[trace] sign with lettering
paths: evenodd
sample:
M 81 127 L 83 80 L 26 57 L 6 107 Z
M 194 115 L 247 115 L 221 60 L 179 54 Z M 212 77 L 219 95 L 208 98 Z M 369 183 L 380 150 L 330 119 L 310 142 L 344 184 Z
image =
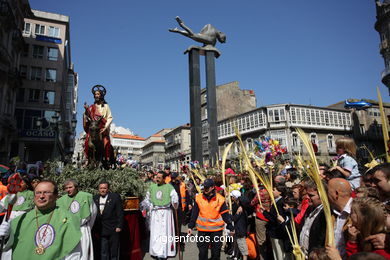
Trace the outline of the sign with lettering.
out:
M 21 131 L 21 136 L 24 137 L 42 138 L 55 138 L 55 132 L 54 130 L 42 129 L 25 129 Z

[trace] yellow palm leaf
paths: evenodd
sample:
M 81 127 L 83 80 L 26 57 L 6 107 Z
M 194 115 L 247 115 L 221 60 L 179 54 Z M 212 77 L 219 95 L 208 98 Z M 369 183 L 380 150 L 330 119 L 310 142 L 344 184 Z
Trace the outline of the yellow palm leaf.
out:
M 335 244 L 334 237 L 334 233 L 331 213 L 330 206 L 326 192 L 320 176 L 319 169 L 316 157 L 313 148 L 312 144 L 305 133 L 302 129 L 298 128 L 296 130 L 305 147 L 309 154 L 310 159 L 309 162 L 309 167 L 307 171 L 310 178 L 316 183 L 318 192 L 323 205 L 323 209 L 325 214 L 327 228 L 326 233 L 326 240 L 325 245 L 329 245 L 334 246 Z

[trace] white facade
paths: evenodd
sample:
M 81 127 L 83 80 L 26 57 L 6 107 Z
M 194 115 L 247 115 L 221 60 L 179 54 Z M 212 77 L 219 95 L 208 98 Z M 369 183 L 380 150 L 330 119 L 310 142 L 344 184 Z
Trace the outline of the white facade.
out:
M 339 137 L 352 134 L 352 119 L 351 114 L 348 110 L 288 104 L 277 104 L 258 108 L 244 114 L 221 121 L 218 124 L 219 153 L 221 157 L 224 149 L 229 142 L 235 142 L 229 154 L 229 157 L 236 157 L 239 153 L 239 145 L 236 139 L 234 129 L 238 129 L 248 150 L 254 150 L 254 140 L 262 140 L 265 136 L 279 141 L 280 145 L 286 147 L 289 154 L 304 152 L 295 128 L 301 128 L 306 132 L 313 143 L 317 145 L 318 149 L 317 155 L 325 161 L 328 157 L 334 155 L 336 151 L 335 146 L 335 140 Z
M 117 153 L 121 153 L 120 154 L 133 160 L 139 161 L 142 153 L 142 149 L 145 143 L 145 139 L 141 137 L 133 135 L 117 134 L 112 134 L 111 137 L 111 143 Z

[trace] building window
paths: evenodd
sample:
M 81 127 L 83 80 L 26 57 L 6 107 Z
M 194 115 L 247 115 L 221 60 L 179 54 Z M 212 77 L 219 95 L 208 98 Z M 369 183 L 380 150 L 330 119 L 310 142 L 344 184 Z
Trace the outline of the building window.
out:
M 28 57 L 29 55 L 29 44 L 24 44 L 23 49 L 22 56 L 24 57 Z
M 42 68 L 38 67 L 31 67 L 31 74 L 30 78 L 31 80 L 35 80 L 40 81 L 42 77 Z
M 38 24 L 36 24 L 35 27 L 35 34 L 38 35 L 44 35 L 45 33 L 45 26 Z
M 40 94 L 40 90 L 38 89 L 29 89 L 29 102 L 39 102 Z
M 53 105 L 55 100 L 55 92 L 53 91 L 45 91 L 44 94 L 44 103 L 47 104 Z
M 25 21 L 24 26 L 24 28 L 23 33 L 26 34 L 30 34 L 31 32 L 31 24 L 30 23 L 26 23 Z
M 327 142 L 328 150 L 331 152 L 335 152 L 335 143 L 334 136 L 332 134 L 328 134 L 327 137 Z
M 246 146 L 247 150 L 252 151 L 253 149 L 253 140 L 251 138 L 247 138 L 246 140 L 247 148 Z
M 318 146 L 317 134 L 315 133 L 311 133 L 310 136 L 310 140 L 313 144 L 317 144 Z
M 16 98 L 16 102 L 24 102 L 25 89 L 23 88 L 19 88 L 17 89 Z
M 44 50 L 44 46 L 37 45 L 33 45 L 33 58 L 41 59 L 43 58 Z
M 58 48 L 54 48 L 48 47 L 47 58 L 48 60 L 53 61 L 57 61 L 58 59 Z
M 46 69 L 46 81 L 49 82 L 56 82 L 56 71 L 57 73 L 56 69 Z
M 380 112 L 379 108 L 369 108 L 368 111 L 370 116 L 379 117 L 380 117 Z
M 20 65 L 19 69 L 20 77 L 26 79 L 27 77 L 27 66 L 23 65 Z
M 318 140 L 317 135 L 316 133 L 312 133 L 308 136 L 310 136 L 310 140 L 313 145 L 314 152 L 319 153 L 319 144 Z
M 241 149 L 239 141 L 236 141 L 234 145 L 234 151 L 236 155 L 240 154 L 241 150 L 240 147 Z
M 24 110 L 22 109 L 15 109 L 15 113 L 14 116 L 16 120 L 17 126 L 18 129 L 22 129 L 23 125 L 23 117 L 24 119 L 23 113 L 24 115 Z
M 299 146 L 298 133 L 294 132 L 291 134 L 292 138 L 292 148 L 294 149 L 298 149 Z
M 59 38 L 60 34 L 60 29 L 56 27 L 50 26 L 48 28 L 48 36 Z
M 41 117 L 42 113 L 40 110 L 34 110 L 26 109 L 25 111 L 24 120 L 24 124 L 23 128 L 26 129 L 36 129 L 38 128 L 36 124 L 37 120 L 37 119 Z M 43 123 L 42 126 L 43 128 Z
M 359 128 L 360 130 L 360 134 L 364 135 L 365 133 L 365 125 L 364 124 L 360 124 Z

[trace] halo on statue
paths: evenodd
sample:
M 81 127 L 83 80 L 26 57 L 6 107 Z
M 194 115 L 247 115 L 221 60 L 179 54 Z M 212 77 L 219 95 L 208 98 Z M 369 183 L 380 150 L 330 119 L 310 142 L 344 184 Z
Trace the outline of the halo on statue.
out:
M 101 92 L 102 96 L 105 96 L 106 94 L 106 90 L 104 86 L 100 85 L 97 85 L 93 86 L 91 91 L 93 95 L 95 92 L 96 91 L 97 91 Z

